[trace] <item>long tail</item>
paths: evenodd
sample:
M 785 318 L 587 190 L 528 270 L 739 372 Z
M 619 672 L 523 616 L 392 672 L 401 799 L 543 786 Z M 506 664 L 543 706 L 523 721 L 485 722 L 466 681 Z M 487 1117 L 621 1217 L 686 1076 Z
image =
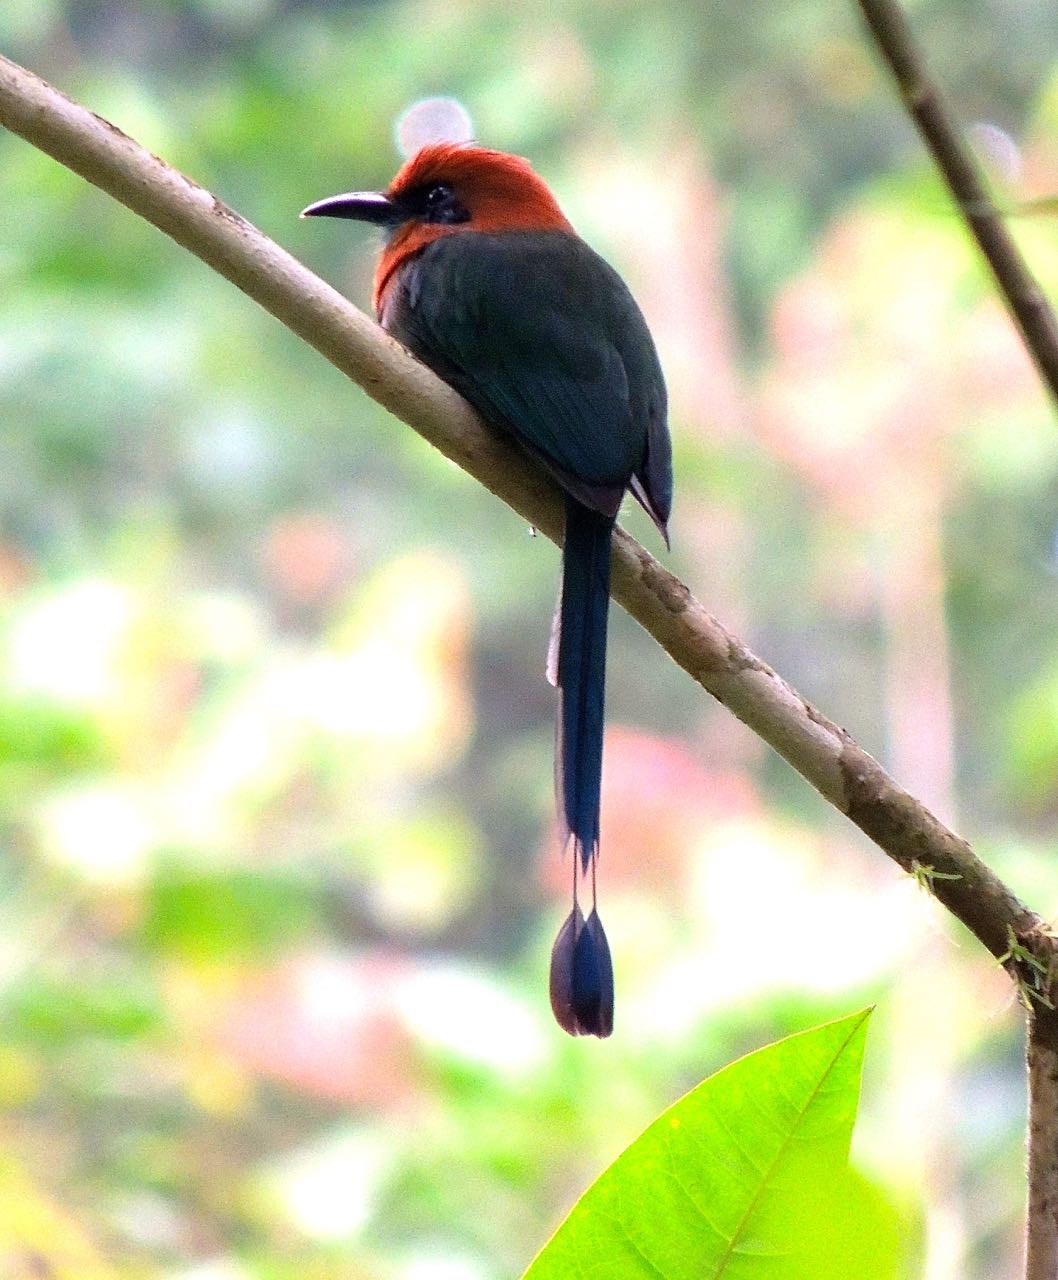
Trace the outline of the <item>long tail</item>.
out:
M 571 834 L 582 870 L 586 872 L 598 851 L 602 754 L 603 750 L 606 647 L 610 580 L 610 547 L 614 520 L 587 507 L 567 495 L 557 674 L 560 697 L 556 758 L 556 790 L 559 812 L 568 838 Z
M 605 665 L 610 579 L 610 549 L 614 519 L 593 510 L 567 495 L 556 675 L 560 693 L 555 767 L 557 804 L 567 843 L 572 835 L 574 847 L 573 908 L 552 949 L 551 1001 L 557 1020 L 570 1034 L 610 1035 L 613 1023 L 613 980 L 608 945 L 595 906 L 595 867 L 599 848 L 601 775 L 604 728 Z M 577 873 L 586 875 L 591 868 L 592 910 L 586 921 L 577 902 Z

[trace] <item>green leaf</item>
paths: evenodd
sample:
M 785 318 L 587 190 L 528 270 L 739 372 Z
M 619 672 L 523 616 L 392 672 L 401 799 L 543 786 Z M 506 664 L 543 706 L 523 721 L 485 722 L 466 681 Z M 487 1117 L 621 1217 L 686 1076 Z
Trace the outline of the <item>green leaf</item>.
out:
M 869 1009 L 770 1045 L 720 1070 L 661 1115 L 588 1190 L 526 1273 L 526 1279 L 657 1280 L 772 1280 L 892 1277 L 895 1273 L 893 1233 L 877 1232 L 878 1208 L 848 1166 L 848 1152 L 857 1107 L 864 1040 Z

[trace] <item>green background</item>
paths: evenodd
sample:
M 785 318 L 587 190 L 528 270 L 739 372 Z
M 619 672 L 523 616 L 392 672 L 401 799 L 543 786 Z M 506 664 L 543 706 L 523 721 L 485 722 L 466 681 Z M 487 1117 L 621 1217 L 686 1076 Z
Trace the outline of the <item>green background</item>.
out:
M 1018 1274 L 1023 1184 L 1021 1022 L 1005 976 L 922 892 L 683 674 L 618 610 L 612 616 L 601 892 L 619 992 L 613 1040 L 572 1042 L 554 1027 L 545 995 L 548 947 L 568 907 L 551 802 L 552 692 L 542 678 L 558 553 L 252 304 L 155 231 L 16 138 L 0 138 L 0 1275 L 199 1280 L 490 1280 L 519 1274 L 585 1187 L 673 1099 L 743 1051 L 876 1000 L 854 1161 L 900 1211 L 909 1275 L 998 1280 Z M 1054 913 L 1058 745 L 1058 432 L 1029 365 L 848 4 L 556 3 L 547 7 L 427 0 L 339 4 L 307 0 L 4 0 L 0 46 L 181 168 L 366 307 L 377 240 L 369 228 L 296 219 L 313 198 L 385 184 L 397 166 L 391 123 L 413 99 L 444 91 L 466 102 L 482 142 L 529 156 L 580 231 L 623 272 L 648 315 L 670 383 L 677 480 L 671 564 L 709 608 L 963 834 L 1044 917 Z M 1058 84 L 1053 9 L 1045 0 L 919 0 L 915 28 L 1008 203 L 1058 193 Z M 1044 284 L 1058 285 L 1058 225 L 1020 216 L 1011 223 Z M 626 511 L 631 530 L 659 551 L 642 513 Z

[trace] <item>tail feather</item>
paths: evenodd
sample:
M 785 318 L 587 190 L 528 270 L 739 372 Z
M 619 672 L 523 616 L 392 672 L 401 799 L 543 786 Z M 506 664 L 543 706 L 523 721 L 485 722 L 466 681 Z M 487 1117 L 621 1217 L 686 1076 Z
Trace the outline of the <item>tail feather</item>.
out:
M 614 519 L 591 509 L 567 495 L 557 672 L 560 695 L 556 757 L 556 789 L 559 813 L 585 871 L 598 848 L 604 717 L 605 666 L 610 577 L 610 548 Z

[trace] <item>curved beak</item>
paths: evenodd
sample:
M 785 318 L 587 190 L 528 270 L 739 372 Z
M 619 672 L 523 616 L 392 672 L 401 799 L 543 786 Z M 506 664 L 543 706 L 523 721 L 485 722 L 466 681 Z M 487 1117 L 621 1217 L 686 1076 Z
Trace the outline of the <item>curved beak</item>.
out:
M 395 226 L 404 220 L 405 214 L 384 194 L 373 192 L 354 192 L 336 195 L 312 203 L 300 213 L 301 218 L 321 216 L 357 220 L 380 226 Z

